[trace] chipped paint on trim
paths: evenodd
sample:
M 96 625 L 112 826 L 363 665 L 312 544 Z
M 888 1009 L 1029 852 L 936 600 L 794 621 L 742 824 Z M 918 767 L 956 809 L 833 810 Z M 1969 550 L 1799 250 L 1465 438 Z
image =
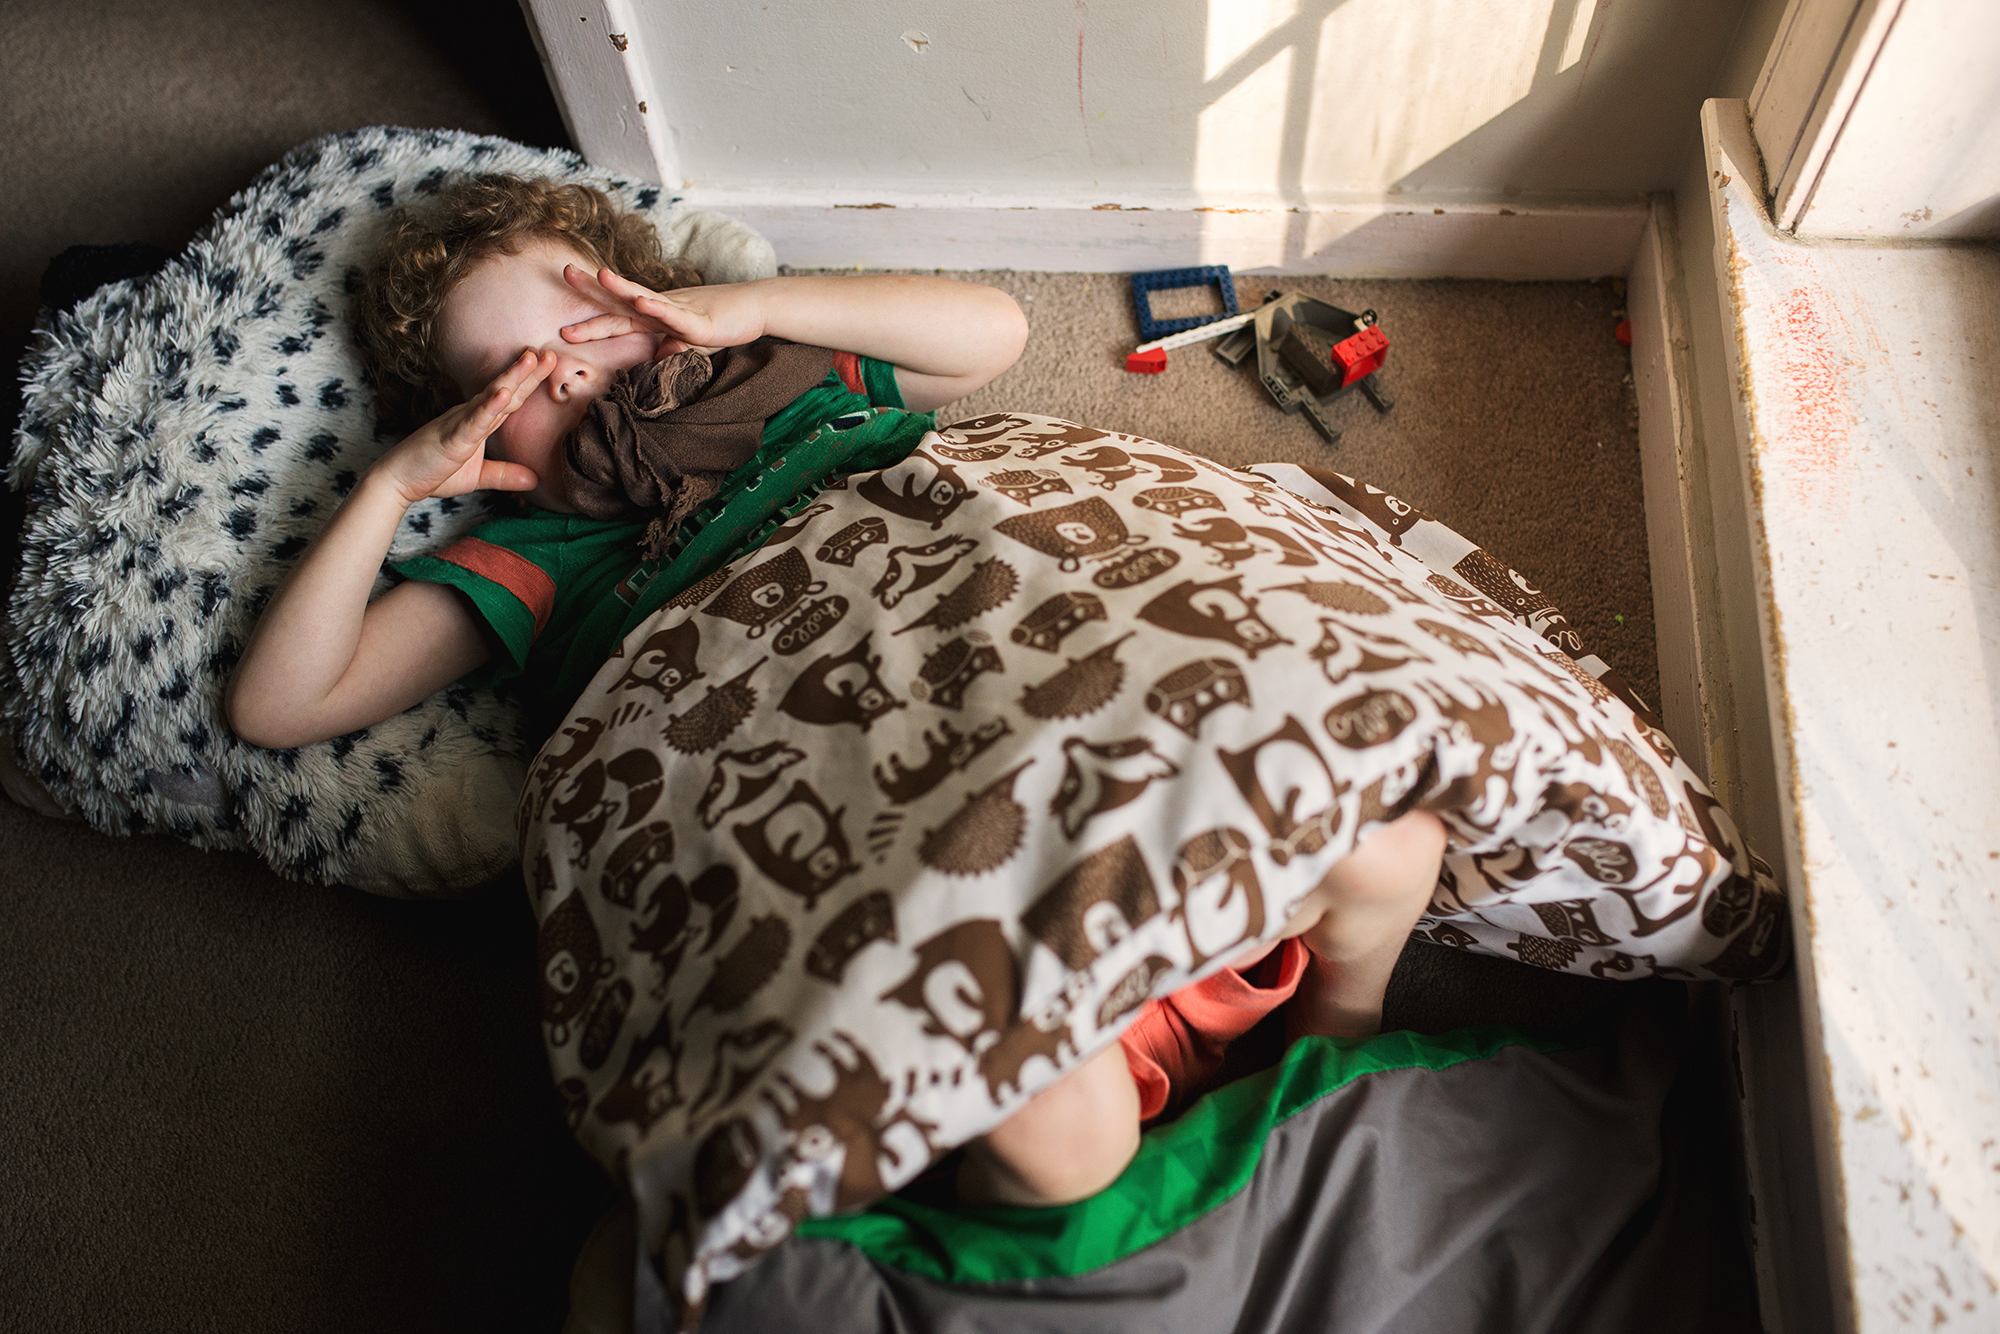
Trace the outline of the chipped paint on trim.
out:
M 1991 1130 L 2000 1100 L 2000 997 L 1988 962 L 2000 937 L 2000 873 L 1992 813 L 2000 804 L 2000 708 L 1989 690 L 2000 655 L 2000 513 L 1991 502 L 2000 465 L 2000 422 L 1991 414 L 1993 311 L 2000 310 L 2000 255 L 1977 247 L 1798 242 L 1770 224 L 1741 106 L 1703 109 L 1728 339 L 1736 358 L 1736 397 L 1789 884 L 1794 890 L 1802 999 L 1831 1258 L 1862 1334 L 1924 1320 L 1947 1328 L 1992 1329 L 2000 1293 L 2000 1140 Z
M 797 267 L 1023 269 L 1098 272 L 1225 264 L 1240 271 L 1322 273 L 1383 277 L 1451 277 L 1525 280 L 1593 278 L 1628 272 L 1648 215 L 1645 202 L 1590 205 L 1515 206 L 1504 213 L 1492 202 L 1464 203 L 1333 201 L 1272 205 L 1148 197 L 1079 202 L 1031 197 L 877 194 L 844 198 L 811 191 L 722 191 L 693 183 L 684 194 L 687 204 L 730 215 L 758 229 Z

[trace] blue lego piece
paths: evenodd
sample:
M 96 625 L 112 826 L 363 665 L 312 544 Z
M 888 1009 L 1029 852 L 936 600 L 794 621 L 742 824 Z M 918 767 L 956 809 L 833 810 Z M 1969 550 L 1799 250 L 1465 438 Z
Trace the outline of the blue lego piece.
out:
M 1240 313 L 1231 273 L 1227 266 L 1209 266 L 1134 273 L 1131 278 L 1133 294 L 1140 330 L 1140 342 L 1146 342 L 1198 327 Z M 1164 320 L 1153 319 L 1147 294 L 1152 291 L 1200 287 L 1210 284 L 1219 286 L 1224 304 L 1224 310 L 1216 314 Z

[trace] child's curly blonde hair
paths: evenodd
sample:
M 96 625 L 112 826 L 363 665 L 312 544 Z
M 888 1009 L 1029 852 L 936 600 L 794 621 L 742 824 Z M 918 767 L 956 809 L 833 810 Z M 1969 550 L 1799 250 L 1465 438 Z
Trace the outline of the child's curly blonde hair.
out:
M 598 189 L 585 185 L 488 173 L 456 183 L 422 211 L 400 210 L 392 221 L 382 258 L 368 275 L 359 303 L 358 340 L 377 392 L 377 414 L 385 426 L 410 428 L 442 412 L 462 397 L 439 363 L 437 318 L 448 295 L 471 270 L 494 253 L 516 253 L 524 240 L 549 238 L 572 246 L 595 267 L 607 267 L 655 291 L 700 285 L 700 275 L 688 261 L 666 257 L 654 226 Z

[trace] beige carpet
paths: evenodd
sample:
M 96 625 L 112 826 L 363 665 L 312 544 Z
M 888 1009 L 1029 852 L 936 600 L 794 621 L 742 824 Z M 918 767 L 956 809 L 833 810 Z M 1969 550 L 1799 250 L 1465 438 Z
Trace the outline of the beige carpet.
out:
M 468 905 L 408 905 L 284 883 L 244 858 L 200 853 L 161 837 L 116 838 L 0 805 L 0 1327 L 40 1330 L 555 1330 L 575 1249 L 610 1192 L 562 1127 L 540 1048 L 532 921 L 517 877 Z M 1328 449 L 1303 420 L 1278 414 L 1251 378 L 1189 348 L 1162 377 L 1127 377 L 1119 365 L 1134 336 L 1128 285 L 1114 275 L 990 274 L 1030 312 L 1035 336 L 1023 363 L 961 410 L 1019 407 L 1154 437 L 1239 463 L 1272 458 L 1324 464 L 1371 480 L 1430 511 L 1543 583 L 1596 649 L 1651 694 L 1655 677 L 1629 366 L 1610 334 L 1617 297 L 1599 285 L 1282 281 L 1349 307 L 1374 306 L 1393 343 L 1385 379 L 1399 403 L 1381 418 L 1356 395 L 1336 409 L 1346 438 Z M 11 133 L 0 140 L 0 337 L 24 344 L 42 264 L 69 243 L 141 240 L 175 248 L 262 165 L 305 137 L 374 122 L 449 126 L 555 143 L 562 133 L 514 5 L 452 0 L 186 0 L 26 0 L 8 5 L 0 89 Z M 1431 1029 L 1481 1019 L 1562 1017 L 1603 1004 L 1607 986 L 1413 950 L 1395 983 L 1393 1018 Z M 19 519 L 13 498 L 0 513 L 0 554 Z
M 1302 291 L 1348 310 L 1375 309 L 1391 346 L 1382 378 L 1396 403 L 1380 416 L 1358 391 L 1340 398 L 1331 413 L 1342 439 L 1329 447 L 1302 414 L 1288 417 L 1275 407 L 1249 367 L 1232 368 L 1213 357 L 1205 344 L 1175 350 L 1163 375 L 1127 374 L 1123 356 L 1139 339 L 1128 277 L 1121 275 L 967 273 L 1012 293 L 1029 315 L 1033 333 L 1022 361 L 994 384 L 940 414 L 951 417 L 1016 406 L 1169 442 L 1235 465 L 1278 460 L 1329 467 L 1366 480 L 1432 514 L 1540 583 L 1576 625 L 1589 648 L 1619 668 L 1646 699 L 1656 700 L 1658 678 L 1629 353 L 1612 336 L 1622 301 L 1609 284 L 1346 280 L 1272 275 L 1238 277 L 1239 299 L 1247 308 L 1272 289 Z

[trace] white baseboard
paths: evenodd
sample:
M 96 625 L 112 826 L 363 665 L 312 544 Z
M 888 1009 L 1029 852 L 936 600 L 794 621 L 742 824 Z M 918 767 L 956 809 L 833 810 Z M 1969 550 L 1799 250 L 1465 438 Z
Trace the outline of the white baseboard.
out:
M 727 214 L 759 230 L 774 244 L 781 263 L 800 268 L 923 268 L 1117 272 L 1225 264 L 1234 270 L 1385 278 L 1592 279 L 1629 272 L 1648 216 L 1646 203 L 1547 206 L 1346 204 L 1313 207 L 1232 209 L 1114 204 L 1091 206 L 1023 202 L 998 205 L 888 197 L 830 202 L 697 187 L 686 191 L 686 203 Z
M 1628 279 L 1632 358 L 1660 674 L 1659 711 L 1669 735 L 1703 780 L 1711 781 L 1715 694 L 1703 681 L 1704 649 L 1714 672 L 1715 636 L 1701 624 L 1696 567 L 1699 558 L 1713 559 L 1706 500 L 1707 478 L 1698 430 L 1683 279 L 1680 273 L 1678 227 L 1671 199 L 1656 202 Z

